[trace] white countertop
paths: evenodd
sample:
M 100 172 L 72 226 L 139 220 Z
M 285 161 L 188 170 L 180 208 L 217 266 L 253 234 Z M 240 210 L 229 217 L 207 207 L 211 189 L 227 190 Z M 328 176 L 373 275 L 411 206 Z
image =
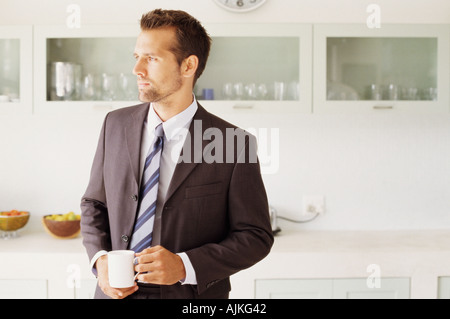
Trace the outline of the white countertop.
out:
M 36 253 L 51 254 L 55 253 L 74 254 L 84 254 L 87 256 L 83 245 L 81 236 L 71 239 L 58 239 L 54 238 L 44 231 L 44 229 L 40 230 L 23 228 L 25 229 L 19 231 L 19 237 L 6 240 L 0 239 L 0 253 Z
M 288 252 L 305 253 L 312 252 L 316 253 L 339 252 L 362 252 L 366 253 L 371 252 L 398 252 L 402 253 L 409 252 L 450 252 L 450 230 L 400 230 L 398 231 L 304 231 L 300 232 L 288 231 L 283 231 L 275 237 L 275 241 L 272 252 Z
M 288 231 L 277 234 L 271 253 L 364 253 L 397 252 L 401 253 L 412 252 L 439 252 L 443 253 L 450 252 L 450 230 L 411 230 L 389 231 Z M 83 244 L 81 236 L 73 239 L 62 240 L 53 238 L 43 230 L 25 229 L 19 231 L 19 237 L 8 240 L 0 240 L 0 253 L 13 252 L 53 253 L 86 254 Z

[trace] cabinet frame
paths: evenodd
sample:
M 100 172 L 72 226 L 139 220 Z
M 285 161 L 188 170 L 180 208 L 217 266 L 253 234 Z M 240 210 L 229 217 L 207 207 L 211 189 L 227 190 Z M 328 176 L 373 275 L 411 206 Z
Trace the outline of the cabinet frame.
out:
M 138 23 L 135 25 L 84 25 L 80 28 L 71 29 L 65 26 L 58 25 L 46 26 L 35 26 L 34 31 L 34 79 L 35 83 L 34 94 L 34 105 L 33 112 L 36 114 L 75 114 L 104 113 L 119 108 L 139 104 L 139 100 L 133 101 L 47 101 L 47 39 L 56 38 L 135 38 L 139 35 L 140 29 Z M 129 56 L 132 58 L 132 51 Z
M 313 113 L 360 113 L 388 111 L 392 112 L 433 113 L 448 113 L 450 109 L 450 97 L 449 93 L 450 81 L 450 31 L 448 25 L 426 25 L 394 24 L 383 24 L 377 29 L 370 29 L 366 25 L 356 24 L 314 24 L 314 74 Z M 437 38 L 437 81 L 438 97 L 437 101 L 384 100 L 380 101 L 370 100 L 344 101 L 327 100 L 327 37 L 359 37 L 414 38 Z
M 21 26 L 0 26 L 0 39 L 17 39 L 20 41 L 19 58 L 20 59 L 19 68 L 20 84 L 19 86 L 20 92 L 19 96 L 20 102 L 0 102 L 0 114 L 6 114 L 8 115 L 12 114 L 17 115 L 31 114 L 32 110 L 33 82 L 33 65 L 32 61 L 33 53 L 33 38 L 32 40 L 33 28 L 31 25 L 25 25 Z
M 312 24 L 287 24 L 205 24 L 205 28 L 212 38 L 217 37 L 295 37 L 299 39 L 299 82 L 300 90 L 299 94 L 300 98 L 298 101 L 286 100 L 279 101 L 275 100 L 199 100 L 201 104 L 207 107 L 207 109 L 217 114 L 256 113 L 264 113 L 269 114 L 277 113 L 281 114 L 288 113 L 311 113 L 312 107 Z

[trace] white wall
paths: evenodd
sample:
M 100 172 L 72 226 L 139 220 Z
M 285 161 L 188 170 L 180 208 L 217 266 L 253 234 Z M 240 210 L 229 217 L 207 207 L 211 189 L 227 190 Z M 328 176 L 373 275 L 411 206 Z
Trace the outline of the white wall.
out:
M 311 115 L 285 116 L 281 110 L 278 116 L 229 116 L 228 119 L 245 128 L 254 127 L 280 128 L 280 168 L 277 174 L 264 176 L 270 201 L 282 215 L 296 219 L 301 209 L 302 195 L 325 195 L 327 213 L 311 223 L 296 225 L 281 221 L 281 228 L 312 229 L 415 229 L 450 228 L 450 115 L 394 115 L 387 113 L 368 115 Z M 39 216 L 50 213 L 62 213 L 72 210 L 79 212 L 79 202 L 88 181 L 90 167 L 103 117 L 101 113 L 94 117 L 29 115 L 23 116 L 0 116 L 0 210 L 21 209 L 30 210 L 37 228 Z M 155 0 L 151 1 L 97 0 L 50 0 L 44 1 L 22 0 L 0 0 L 0 25 L 41 24 L 65 24 L 67 4 L 74 3 L 81 5 L 82 24 L 117 23 L 137 23 L 142 13 L 157 7 L 182 9 L 188 11 L 203 22 L 224 22 L 271 23 L 282 22 L 315 23 L 333 22 L 342 23 L 365 23 L 367 17 L 366 8 L 371 2 L 381 5 L 382 23 L 450 23 L 450 2 L 446 0 L 301 0 L 268 0 L 266 4 L 254 12 L 246 14 L 234 14 L 222 10 L 210 0 Z

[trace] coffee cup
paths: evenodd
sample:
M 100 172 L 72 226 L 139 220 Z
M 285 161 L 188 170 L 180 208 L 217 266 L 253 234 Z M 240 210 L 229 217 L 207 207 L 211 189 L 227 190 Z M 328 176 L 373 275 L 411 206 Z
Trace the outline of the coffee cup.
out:
M 133 286 L 137 276 L 139 273 L 135 274 L 134 267 L 136 259 L 135 256 L 135 252 L 131 250 L 116 250 L 108 252 L 108 269 L 109 283 L 111 287 L 116 288 L 127 288 Z

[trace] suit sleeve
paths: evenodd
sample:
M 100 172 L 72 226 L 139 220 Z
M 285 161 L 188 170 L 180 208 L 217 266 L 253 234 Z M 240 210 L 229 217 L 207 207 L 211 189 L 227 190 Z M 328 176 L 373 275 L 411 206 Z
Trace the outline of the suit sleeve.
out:
M 89 181 L 87 189 L 81 200 L 81 232 L 83 239 L 83 243 L 87 251 L 90 261 L 96 253 L 102 250 L 111 251 L 111 245 L 105 189 L 103 171 L 106 127 L 107 117 L 106 117 L 102 127 L 96 152 L 94 158 Z
M 200 294 L 213 285 L 237 272 L 253 265 L 264 258 L 269 252 L 273 244 L 274 239 L 272 234 L 267 197 L 261 175 L 259 163 L 256 154 L 256 138 L 249 134 L 249 139 L 241 151 L 234 167 L 228 191 L 228 216 L 230 227 L 229 235 L 222 242 L 207 244 L 187 252 L 196 272 L 198 293 Z

